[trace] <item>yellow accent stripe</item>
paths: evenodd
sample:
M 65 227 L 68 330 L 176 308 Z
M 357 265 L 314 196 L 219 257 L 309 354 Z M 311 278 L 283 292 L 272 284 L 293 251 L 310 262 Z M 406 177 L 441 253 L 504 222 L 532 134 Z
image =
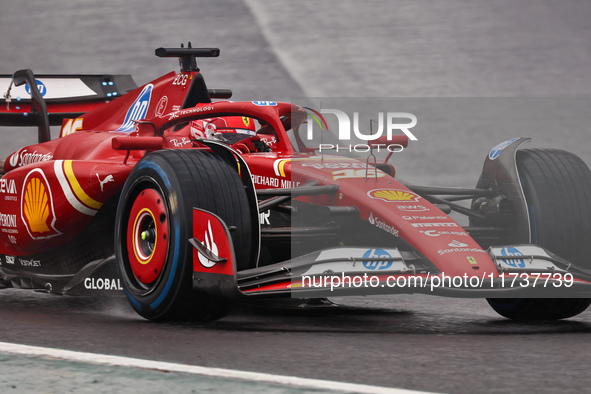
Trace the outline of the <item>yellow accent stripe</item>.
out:
M 289 159 L 285 159 L 279 163 L 278 169 L 280 173 L 281 176 L 283 177 L 287 176 L 285 174 L 284 168 L 285 164 L 289 162 L 291 160 Z
M 99 210 L 103 204 L 93 199 L 84 192 L 76 178 L 73 171 L 72 164 L 72 160 L 64 160 L 64 171 L 67 178 L 74 193 L 80 201 L 89 207 Z

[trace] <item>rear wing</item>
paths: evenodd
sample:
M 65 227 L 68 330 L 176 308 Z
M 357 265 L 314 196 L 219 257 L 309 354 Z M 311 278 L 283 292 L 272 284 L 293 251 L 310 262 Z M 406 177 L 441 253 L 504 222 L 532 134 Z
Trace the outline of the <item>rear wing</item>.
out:
M 76 74 L 70 75 L 44 74 L 35 76 L 36 85 L 42 97 L 46 102 L 50 125 L 61 125 L 64 118 L 74 118 L 79 116 L 133 90 L 138 87 L 131 75 L 92 75 Z M 17 86 L 11 85 L 14 75 L 0 74 L 0 126 L 38 126 L 38 118 L 31 108 L 31 90 L 28 84 Z
M 133 130 L 133 121 L 143 119 L 148 111 L 165 111 L 169 103 L 172 107 L 189 108 L 201 103 L 211 103 L 211 98 L 228 99 L 233 95 L 230 89 L 207 89 L 196 63 L 196 57 L 217 57 L 221 51 L 217 48 L 192 48 L 189 42 L 189 48 L 159 48 L 154 53 L 160 57 L 178 57 L 181 68 L 180 75 L 172 72 L 141 87 L 137 86 L 130 75 L 34 75 L 30 69 L 19 70 L 12 75 L 0 75 L 0 126 L 38 126 L 38 143 L 51 140 L 50 125 L 62 125 L 65 118 L 74 119 L 93 111 L 84 118 L 84 123 L 88 130 L 120 131 L 128 132 Z M 160 99 L 151 103 L 152 94 Z M 126 96 L 115 103 L 111 101 L 121 96 Z M 186 81 L 191 81 L 187 90 Z

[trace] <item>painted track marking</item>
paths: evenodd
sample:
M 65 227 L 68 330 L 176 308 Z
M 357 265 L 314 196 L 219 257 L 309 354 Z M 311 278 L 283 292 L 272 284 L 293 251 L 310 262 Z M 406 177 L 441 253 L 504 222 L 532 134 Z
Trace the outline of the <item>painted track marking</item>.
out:
M 324 380 L 303 378 L 281 375 L 216 368 L 206 367 L 125 357 L 74 351 L 0 342 L 0 352 L 32 356 L 50 357 L 64 360 L 94 364 L 156 370 L 166 372 L 176 372 L 230 379 L 235 379 L 305 388 L 362 393 L 416 394 L 425 392 L 410 390 Z

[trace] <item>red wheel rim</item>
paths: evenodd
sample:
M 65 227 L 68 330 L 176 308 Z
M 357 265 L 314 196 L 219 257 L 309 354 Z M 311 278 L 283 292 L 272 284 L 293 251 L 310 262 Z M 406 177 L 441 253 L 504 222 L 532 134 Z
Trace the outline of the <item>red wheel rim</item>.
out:
M 167 258 L 169 235 L 167 212 L 162 196 L 156 189 L 145 189 L 138 194 L 131 208 L 127 229 L 127 249 L 131 270 L 139 282 L 148 285 L 156 281 L 163 269 Z

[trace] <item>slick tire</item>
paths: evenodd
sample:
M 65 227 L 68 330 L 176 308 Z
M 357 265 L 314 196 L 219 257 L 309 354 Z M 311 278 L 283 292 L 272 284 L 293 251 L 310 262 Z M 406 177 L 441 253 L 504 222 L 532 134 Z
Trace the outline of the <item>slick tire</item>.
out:
M 227 162 L 212 153 L 181 150 L 164 150 L 148 154 L 134 167 L 122 190 L 116 215 L 115 238 L 115 250 L 118 269 L 126 296 L 137 313 L 149 320 L 213 320 L 223 317 L 230 309 L 229 301 L 213 295 L 194 292 L 192 279 L 193 267 L 193 249 L 188 241 L 193 235 L 192 211 L 194 207 L 204 209 L 216 214 L 230 227 L 235 227 L 232 236 L 238 267 L 248 266 L 251 246 L 249 205 L 244 187 L 238 174 Z
M 552 149 L 530 149 L 517 151 L 517 165 L 529 211 L 532 236 L 532 243 L 541 246 L 583 268 L 591 268 L 591 172 L 585 163 L 576 155 L 562 150 Z M 591 303 L 591 299 L 579 298 L 566 298 L 546 299 L 525 298 L 521 299 L 488 299 L 487 301 L 496 312 L 505 317 L 518 320 L 554 320 L 572 317 L 584 311 Z
M 532 321 L 555 320 L 563 319 L 575 316 L 585 311 L 590 304 L 591 300 L 583 298 L 563 298 L 547 299 L 525 298 L 514 299 L 508 298 L 500 298 L 498 299 L 486 299 L 491 307 L 500 315 L 510 319 L 522 321 Z

